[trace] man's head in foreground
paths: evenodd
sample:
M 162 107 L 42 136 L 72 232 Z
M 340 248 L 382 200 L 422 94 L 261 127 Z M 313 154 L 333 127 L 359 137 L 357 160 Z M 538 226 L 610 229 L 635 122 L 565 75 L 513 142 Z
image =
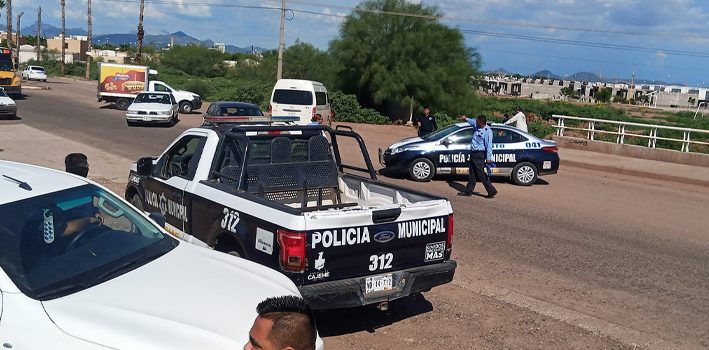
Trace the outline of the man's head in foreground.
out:
M 267 299 L 258 304 L 257 309 L 258 315 L 249 333 L 249 342 L 244 346 L 244 350 L 315 350 L 316 334 L 315 323 L 310 309 L 307 304 L 302 298 L 294 296 L 282 296 Z

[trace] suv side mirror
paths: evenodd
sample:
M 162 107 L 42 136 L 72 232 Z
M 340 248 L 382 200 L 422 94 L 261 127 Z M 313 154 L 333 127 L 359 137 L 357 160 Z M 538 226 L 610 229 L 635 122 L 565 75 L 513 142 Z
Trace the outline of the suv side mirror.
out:
M 153 171 L 153 158 L 151 157 L 143 157 L 138 160 L 137 165 L 137 171 L 138 175 L 145 176 L 147 176 L 152 175 Z
M 441 145 L 448 146 L 453 143 L 453 141 L 447 138 L 441 141 Z
M 162 213 L 158 212 L 151 212 L 148 217 L 161 227 L 165 228 L 166 223 L 166 219 L 164 215 Z

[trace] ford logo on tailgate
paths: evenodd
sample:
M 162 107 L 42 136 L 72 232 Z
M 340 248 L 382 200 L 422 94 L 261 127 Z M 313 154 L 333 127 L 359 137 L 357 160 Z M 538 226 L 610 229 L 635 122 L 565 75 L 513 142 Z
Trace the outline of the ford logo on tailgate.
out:
M 386 243 L 394 239 L 395 235 L 395 233 L 391 231 L 379 231 L 381 232 L 377 232 L 374 236 L 374 240 L 377 242 L 382 243 Z

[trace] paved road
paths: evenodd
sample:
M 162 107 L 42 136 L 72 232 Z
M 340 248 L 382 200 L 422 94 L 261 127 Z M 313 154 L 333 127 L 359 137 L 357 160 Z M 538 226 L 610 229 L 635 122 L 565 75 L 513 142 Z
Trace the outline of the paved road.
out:
M 447 196 L 452 200 L 455 216 L 454 258 L 460 263 L 455 282 L 418 297 L 395 303 L 387 314 L 366 308 L 325 313 L 319 316 L 321 330 L 331 348 L 380 349 L 403 347 L 415 349 L 444 348 L 619 348 L 637 345 L 650 348 L 709 348 L 709 188 L 564 167 L 560 173 L 531 188 L 518 187 L 505 182 L 496 182 L 500 195 L 492 201 L 480 197 L 464 198 L 455 196 L 456 183 L 439 180 L 419 185 L 396 177 L 383 179 Z M 21 120 L 0 122 L 4 124 L 22 123 L 131 159 L 159 152 L 185 128 L 200 123 L 200 115 L 182 116 L 183 122 L 172 128 L 128 128 L 120 111 L 102 108 L 94 100 L 94 85 L 83 82 L 68 82 L 50 84 L 52 91 L 26 91 L 28 97 L 18 102 Z M 404 127 L 357 126 L 372 151 L 412 132 Z

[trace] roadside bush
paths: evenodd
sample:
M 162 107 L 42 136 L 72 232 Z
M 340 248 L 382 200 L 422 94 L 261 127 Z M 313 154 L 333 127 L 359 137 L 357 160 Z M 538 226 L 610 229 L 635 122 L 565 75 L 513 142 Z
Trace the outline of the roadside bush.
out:
M 183 84 L 182 85 L 182 89 L 195 93 L 199 95 L 203 98 L 206 98 L 210 93 L 210 87 L 208 83 L 201 80 L 190 80 Z
M 336 121 L 345 122 L 365 123 L 370 124 L 387 124 L 390 122 L 389 118 L 382 116 L 377 110 L 366 108 L 361 108 L 355 96 L 351 94 L 345 94 L 338 90 L 332 92 L 330 95 L 330 100 Z

